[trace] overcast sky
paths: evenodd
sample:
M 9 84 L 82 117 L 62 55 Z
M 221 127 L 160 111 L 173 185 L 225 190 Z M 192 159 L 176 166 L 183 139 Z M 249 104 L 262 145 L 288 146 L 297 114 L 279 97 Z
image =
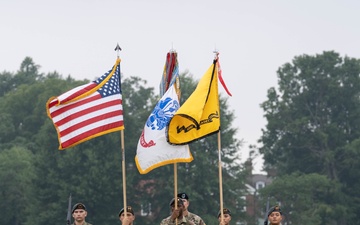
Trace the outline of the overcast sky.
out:
M 360 58 L 360 1 L 352 0 L 337 1 L 333 0 L 250 0 L 246 1 L 240 0 L 120 0 L 2 0 L 0 4 L 0 71 L 16 72 L 24 58 L 30 56 L 41 67 L 39 72 L 46 73 L 56 71 L 64 76 L 70 75 L 77 79 L 93 79 L 101 75 L 112 67 L 116 59 L 115 47 L 118 42 L 122 49 L 120 56 L 122 60 L 121 69 L 124 77 L 137 76 L 149 81 L 148 85 L 154 87 L 157 93 L 167 51 L 173 49 L 178 52 L 180 72 L 188 71 L 196 79 L 200 79 L 211 64 L 214 56 L 213 51 L 218 49 L 224 79 L 233 97 L 229 97 L 229 105 L 237 117 L 232 126 L 238 128 L 237 138 L 246 141 L 241 151 L 241 155 L 243 162 L 248 156 L 248 145 L 255 144 L 266 124 L 260 104 L 266 100 L 267 89 L 277 86 L 277 69 L 297 56 L 304 54 L 320 54 L 324 51 L 333 50 L 344 56 Z M 261 156 L 255 159 L 256 172 L 260 172 L 262 165 Z M 224 90 L 219 86 L 221 92 L 225 94 Z

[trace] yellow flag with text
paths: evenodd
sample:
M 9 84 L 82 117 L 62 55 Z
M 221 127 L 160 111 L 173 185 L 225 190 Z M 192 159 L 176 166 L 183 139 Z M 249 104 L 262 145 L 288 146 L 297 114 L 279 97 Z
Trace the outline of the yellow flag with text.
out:
M 193 93 L 189 97 L 182 105 L 171 119 L 167 127 L 167 141 L 172 144 L 179 145 L 186 144 L 214 133 L 218 132 L 220 129 L 220 114 L 218 90 L 218 70 L 216 60 L 214 62 L 202 77 Z

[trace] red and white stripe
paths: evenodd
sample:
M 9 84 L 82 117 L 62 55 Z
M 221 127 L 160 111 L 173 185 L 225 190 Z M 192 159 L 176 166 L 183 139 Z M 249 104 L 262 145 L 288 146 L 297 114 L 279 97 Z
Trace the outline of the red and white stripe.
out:
M 93 82 L 73 89 L 49 101 L 48 106 L 48 114 L 53 121 L 58 133 L 59 142 L 60 144 L 59 149 L 63 149 L 68 148 L 95 137 L 111 132 L 124 129 L 123 117 L 122 98 L 122 94 L 117 94 L 105 97 L 103 97 L 96 91 L 86 97 L 80 98 L 77 101 L 76 98 L 96 87 L 96 83 Z

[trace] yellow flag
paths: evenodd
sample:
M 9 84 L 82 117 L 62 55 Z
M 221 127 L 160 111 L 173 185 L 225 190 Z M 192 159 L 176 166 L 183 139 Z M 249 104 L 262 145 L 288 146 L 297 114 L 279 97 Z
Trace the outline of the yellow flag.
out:
M 218 69 L 216 65 L 216 61 L 215 61 L 206 72 L 199 82 L 195 90 L 175 114 L 170 121 L 167 127 L 167 139 L 169 143 L 177 145 L 186 144 L 214 133 L 220 131 L 220 113 L 218 93 Z

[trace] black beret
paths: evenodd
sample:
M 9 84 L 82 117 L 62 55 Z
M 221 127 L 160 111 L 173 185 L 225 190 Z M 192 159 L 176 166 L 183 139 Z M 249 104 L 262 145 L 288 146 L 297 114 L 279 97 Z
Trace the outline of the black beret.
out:
M 170 206 L 174 205 L 175 199 L 174 197 L 170 202 L 169 205 Z M 182 205 L 183 205 L 183 201 L 179 198 L 177 198 L 177 202 L 181 204 Z
M 176 196 L 182 199 L 184 199 L 188 200 L 189 198 L 187 194 L 185 193 L 180 193 Z
M 231 217 L 231 211 L 229 209 L 225 208 L 223 210 L 223 214 L 229 214 Z M 221 210 L 219 210 L 217 218 L 218 217 L 221 215 Z
M 273 212 L 279 212 L 282 216 L 282 212 L 279 206 L 276 205 L 276 206 L 271 207 L 268 212 L 267 214 L 268 216 Z
M 134 212 L 131 206 L 127 206 L 126 209 L 127 212 L 129 212 L 134 215 Z M 119 218 L 124 211 L 124 208 L 122 208 L 119 213 Z
M 73 206 L 72 211 L 73 214 L 75 210 L 78 209 L 82 209 L 86 211 L 86 208 L 84 204 L 82 203 L 77 203 Z

